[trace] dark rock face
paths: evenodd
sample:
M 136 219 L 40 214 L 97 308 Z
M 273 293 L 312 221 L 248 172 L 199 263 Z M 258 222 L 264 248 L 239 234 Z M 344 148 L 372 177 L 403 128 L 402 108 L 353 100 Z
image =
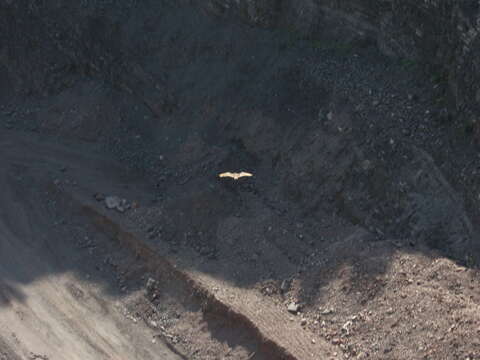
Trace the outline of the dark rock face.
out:
M 83 140 L 102 139 L 113 153 L 136 169 L 144 170 L 161 185 L 169 177 L 180 177 L 179 184 L 187 180 L 184 168 L 209 169 L 214 165 L 220 170 L 263 168 L 266 177 L 255 176 L 275 210 L 282 214 L 281 199 L 298 206 L 299 212 L 321 220 L 325 213 L 336 213 L 350 223 L 364 227 L 374 233 L 421 240 L 462 258 L 474 233 L 464 207 L 470 208 L 478 219 L 476 155 L 450 145 L 463 156 L 460 160 L 449 152 L 451 126 L 440 129 L 449 118 L 443 106 L 444 87 L 437 93 L 431 88 L 440 82 L 452 88 L 449 108 L 465 119 L 470 133 L 479 132 L 475 116 L 480 97 L 476 80 L 480 73 L 475 26 L 477 8 L 455 3 L 364 0 L 336 1 L 156 0 L 41 2 L 0 0 L 0 103 L 11 91 L 47 94 L 57 106 L 48 106 L 44 117 L 34 113 L 18 116 L 10 109 L 8 126 L 38 127 L 62 135 L 73 133 Z M 424 64 L 438 80 L 419 80 L 396 61 L 385 61 L 373 48 L 359 49 L 357 44 L 375 44 L 388 56 Z M 322 46 L 333 41 L 338 45 L 355 43 L 355 53 L 330 57 Z M 447 183 L 466 173 L 464 183 L 471 182 L 464 194 L 457 196 Z M 163 173 L 163 154 L 179 167 L 179 171 Z M 446 179 L 436 164 L 449 165 Z M 410 148 L 411 139 L 428 153 Z M 75 106 L 84 109 L 74 115 L 69 111 Z M 271 178 L 278 179 L 278 187 L 271 186 Z M 242 190 L 255 193 L 254 186 Z M 259 27 L 279 30 L 262 31 Z
M 375 41 L 382 52 L 388 56 L 406 59 L 427 65 L 431 72 L 449 83 L 455 105 L 454 109 L 459 111 L 471 121 L 480 107 L 480 46 L 479 33 L 480 6 L 477 0 L 460 1 L 372 0 L 303 0 L 291 2 L 277 0 L 239 1 L 215 1 L 217 8 L 236 10 L 252 23 L 264 26 L 277 26 L 293 29 L 308 38 L 321 38 L 328 34 L 344 41 Z
M 120 45 L 125 40 L 120 32 L 120 27 L 135 1 L 126 1 L 119 4 L 111 4 L 107 1 L 64 2 L 56 1 L 37 2 L 0 0 L 0 45 L 0 63 L 6 67 L 10 75 L 15 77 L 14 86 L 15 90 L 25 93 L 34 92 L 57 91 L 68 85 L 73 75 L 101 69 L 106 71 L 121 53 Z
M 208 1 L 192 1 L 200 7 L 217 16 L 234 16 L 257 26 L 268 27 L 281 27 L 307 38 L 320 39 L 326 35 L 349 42 L 374 41 L 385 55 L 414 61 L 427 65 L 431 72 L 450 85 L 453 103 L 452 110 L 458 110 L 469 122 L 478 123 L 475 114 L 480 108 L 480 42 L 478 34 L 480 30 L 480 6 L 478 1 L 408 0 L 305 0 L 293 1 L 271 0 L 212 0 Z M 0 45 L 0 65 L 6 66 L 15 82 L 15 88 L 24 92 L 37 91 L 49 84 L 59 86 L 57 78 L 64 77 L 67 83 L 72 73 L 98 71 L 109 76 L 124 58 L 148 45 L 135 43 L 135 32 L 128 31 L 134 12 L 139 9 L 135 0 L 117 2 L 99 1 L 63 2 L 53 1 L 41 2 L 1 0 L 0 5 Z M 169 1 L 160 1 L 150 7 L 152 12 L 161 11 L 164 6 L 177 6 Z

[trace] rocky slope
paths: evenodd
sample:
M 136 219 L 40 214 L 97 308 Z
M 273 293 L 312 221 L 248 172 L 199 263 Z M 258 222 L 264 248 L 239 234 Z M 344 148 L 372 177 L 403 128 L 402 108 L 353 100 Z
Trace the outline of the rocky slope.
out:
M 3 1 L 1 22 L 3 46 L 0 59 L 8 88 L 3 91 L 5 99 L 11 95 L 10 87 L 24 93 L 56 95 L 38 100 L 21 116 L 15 116 L 15 110 L 7 111 L 15 124 L 65 135 L 71 134 L 104 143 L 128 162 L 150 175 L 164 177 L 154 153 L 164 153 L 176 159 L 176 177 L 206 160 L 204 167 L 240 166 L 258 168 L 261 191 L 272 203 L 286 198 L 318 220 L 322 211 L 337 211 L 348 220 L 382 234 L 403 238 L 412 236 L 461 258 L 470 252 L 478 210 L 477 160 L 472 143 L 476 89 L 465 81 L 475 79 L 475 57 L 465 55 L 476 50 L 474 27 L 470 27 L 470 48 L 458 45 L 467 41 L 461 29 L 476 10 L 452 2 L 449 6 L 428 2 L 297 2 L 293 7 L 275 1 L 186 3 L 166 1 L 137 3 L 133 0 L 114 3 L 91 1 L 76 3 Z M 430 79 L 408 60 L 422 62 L 435 72 Z M 372 40 L 383 53 L 404 58 L 401 62 L 383 59 L 372 46 Z M 85 83 L 85 78 L 100 79 L 106 87 Z M 48 116 L 48 122 L 39 122 L 40 114 L 53 111 L 57 116 Z M 445 170 L 437 170 L 437 164 L 444 164 Z M 454 119 L 451 110 L 460 110 Z M 448 136 L 448 132 L 457 132 L 457 137 Z M 178 137 L 178 144 L 168 140 Z M 276 183 L 267 178 L 272 173 Z
M 480 50 L 479 32 L 480 6 L 478 1 L 464 1 L 358 0 L 350 1 L 328 0 L 304 0 L 292 2 L 276 0 L 240 1 L 211 1 L 209 6 L 221 14 L 237 12 L 248 21 L 256 25 L 282 27 L 298 32 L 301 36 L 313 39 L 322 39 L 327 35 L 343 41 L 361 42 L 373 41 L 383 53 L 389 56 L 419 62 L 426 66 L 433 75 L 440 77 L 449 84 L 454 107 L 450 110 L 457 110 L 471 122 L 477 122 L 478 112 L 480 104 L 480 88 L 479 84 L 480 68 L 479 56 Z
M 277 0 L 211 0 L 187 2 L 218 16 L 240 18 L 256 26 L 284 28 L 300 37 L 315 40 L 329 38 L 344 42 L 374 42 L 384 54 L 425 65 L 432 75 L 449 84 L 451 93 L 449 110 L 457 113 L 471 125 L 478 126 L 478 111 L 480 107 L 480 55 L 479 26 L 480 11 L 478 2 L 473 0 L 466 1 L 360 0 L 349 1 L 331 0 L 303 0 L 292 2 Z M 147 24 L 133 32 L 133 24 L 144 6 L 132 0 L 119 2 L 89 1 L 61 3 L 52 1 L 38 2 L 1 0 L 0 5 L 3 14 L 0 18 L 1 38 L 0 65 L 7 68 L 16 88 L 24 91 L 61 86 L 55 79 L 62 78 L 60 83 L 69 82 L 65 76 L 72 73 L 98 71 L 107 76 L 112 76 L 116 66 L 150 48 L 148 42 L 138 42 L 139 31 L 150 32 L 156 24 Z M 151 11 L 163 12 L 169 1 L 164 1 L 150 7 Z
M 122 227 L 130 223 L 161 255 L 211 285 L 211 290 L 239 296 L 225 299 L 249 315 L 264 305 L 280 316 L 256 318 L 267 332 L 291 321 L 311 332 L 293 331 L 303 345 L 306 338 L 312 347 L 325 346 L 333 357 L 400 358 L 477 358 L 480 352 L 475 340 L 478 327 L 478 273 L 480 217 L 480 162 L 475 121 L 476 107 L 475 7 L 465 7 L 466 2 L 299 1 L 295 2 L 253 1 L 123 1 L 41 2 L 0 0 L 0 125 L 8 140 L 17 131 L 35 133 L 49 145 L 59 140 L 74 147 L 87 141 L 90 155 L 99 152 L 130 172 L 132 182 L 109 178 L 110 170 L 101 166 L 96 177 L 85 177 L 92 167 L 85 161 L 85 171 L 76 175 L 68 171 L 56 181 L 60 184 L 89 184 L 82 196 L 92 202 L 97 191 L 138 200 L 141 207 L 118 215 Z M 201 360 L 217 355 L 218 346 L 228 355 L 235 344 L 204 347 L 194 341 L 197 330 L 181 320 L 175 335 L 187 334 L 188 353 Z M 243 170 L 255 174 L 249 181 L 228 182 L 216 178 L 219 172 Z M 256 351 L 247 346 L 232 358 L 245 359 Z M 290 344 L 290 334 L 282 331 L 271 337 Z M 288 315 L 289 304 L 301 309 L 301 316 Z M 15 143 L 11 156 L 21 152 L 22 143 Z M 22 146 L 36 154 L 35 147 L 28 143 Z M 417 338 L 431 339 L 417 347 Z

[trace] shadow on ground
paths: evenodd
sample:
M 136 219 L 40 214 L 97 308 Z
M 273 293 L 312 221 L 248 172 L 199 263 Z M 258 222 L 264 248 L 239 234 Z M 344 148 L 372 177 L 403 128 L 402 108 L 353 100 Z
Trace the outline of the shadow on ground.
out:
M 88 250 L 107 258 L 111 245 L 98 252 L 83 224 L 55 212 L 57 205 L 44 185 L 57 179 L 71 190 L 118 195 L 140 203 L 140 209 L 121 215 L 141 230 L 160 253 L 184 266 L 246 288 L 257 287 L 264 292 L 272 280 L 280 292 L 284 280 L 299 302 L 315 305 L 333 286 L 362 306 L 385 292 L 383 277 L 399 252 L 435 257 L 441 254 L 474 268 L 478 245 L 478 200 L 479 186 L 473 170 L 479 167 L 474 146 L 454 122 L 443 122 L 434 105 L 438 95 L 424 76 L 378 54 L 374 48 L 351 48 L 347 53 L 302 40 L 291 42 L 291 35 L 258 29 L 210 17 L 188 7 L 160 8 L 166 12 L 149 12 L 146 4 L 131 12 L 132 20 L 125 29 L 141 37 L 141 51 L 128 53 L 112 67 L 107 81 L 98 74 L 73 73 L 71 85 L 46 98 L 31 96 L 7 101 L 0 119 L 8 129 L 41 132 L 31 141 L 11 130 L 2 131 L 2 192 L 0 220 L 2 234 L 0 271 L 2 294 L 0 304 L 5 307 L 12 299 L 22 300 L 21 286 L 55 273 L 72 272 L 103 284 L 107 292 L 119 293 L 115 280 L 95 276 L 98 261 L 89 261 Z M 250 170 L 254 179 L 235 181 L 217 179 L 218 172 Z M 149 24 L 149 38 L 139 30 Z

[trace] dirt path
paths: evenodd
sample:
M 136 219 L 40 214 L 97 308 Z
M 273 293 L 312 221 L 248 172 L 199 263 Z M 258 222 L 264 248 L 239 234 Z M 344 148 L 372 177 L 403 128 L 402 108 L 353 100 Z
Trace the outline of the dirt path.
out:
M 112 286 L 116 275 L 111 271 L 97 272 L 91 275 L 99 265 L 99 261 L 87 251 L 79 251 L 74 242 L 76 235 L 74 225 L 66 224 L 60 228 L 49 210 L 46 194 L 46 185 L 53 174 L 64 171 L 62 161 L 66 160 L 79 169 L 86 164 L 101 165 L 101 160 L 60 145 L 42 144 L 26 137 L 2 133 L 0 137 L 0 156 L 2 165 L 0 171 L 0 281 L 0 359 L 59 359 L 78 360 L 96 359 L 181 359 L 161 341 L 152 341 L 154 332 L 145 326 L 126 317 L 122 312 L 124 295 L 120 295 Z

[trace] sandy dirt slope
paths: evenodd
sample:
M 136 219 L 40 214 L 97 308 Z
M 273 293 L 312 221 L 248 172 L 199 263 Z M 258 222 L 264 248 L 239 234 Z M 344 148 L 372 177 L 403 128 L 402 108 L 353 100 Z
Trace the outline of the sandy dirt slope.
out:
M 294 214 L 283 215 L 271 211 L 255 193 L 227 187 L 215 179 L 211 180 L 213 189 L 202 176 L 181 185 L 170 184 L 163 192 L 170 197 L 157 200 L 141 179 L 128 178 L 121 170 L 122 165 L 96 153 L 94 146 L 71 141 L 68 146 L 55 137 L 6 131 L 0 134 L 0 197 L 0 359 L 178 359 L 171 346 L 180 344 L 188 359 L 275 360 L 280 359 L 261 349 L 267 339 L 286 349 L 287 359 L 477 359 L 480 353 L 478 340 L 480 295 L 477 269 L 461 266 L 430 249 L 391 239 L 380 241 L 366 230 L 339 223 L 335 226 L 312 228 L 312 237 L 332 239 L 317 245 L 309 241 L 291 241 L 289 234 L 302 234 L 296 238 L 308 240 L 309 230 L 294 221 Z M 109 271 L 106 262 L 119 249 L 100 249 L 107 241 L 129 231 L 150 246 L 154 256 L 176 264 L 175 269 L 200 283 L 217 299 L 217 308 L 207 301 L 199 303 L 189 287 L 164 272 L 148 270 L 156 280 L 155 289 L 139 302 L 129 300 L 140 290 L 129 282 L 118 287 L 118 271 Z M 116 225 L 115 236 L 93 230 L 92 224 L 68 215 L 53 188 L 96 209 Z M 191 229 L 200 224 L 211 227 L 217 235 L 215 254 L 195 250 L 201 242 L 200 228 L 193 237 Z M 96 201 L 96 192 L 118 196 L 138 205 L 125 212 L 105 208 L 106 201 Z M 243 315 L 260 330 L 262 337 L 252 335 L 252 331 L 224 316 L 230 309 Z M 145 287 L 146 273 L 128 265 L 132 282 Z M 163 342 L 156 334 L 167 331 L 172 342 Z M 159 325 L 154 332 L 142 323 L 165 324 L 165 331 Z M 226 210 L 240 200 L 243 206 L 232 212 Z M 287 310 L 292 303 L 299 305 L 299 312 Z M 227 305 L 219 316 L 218 302 Z M 87 240 L 95 236 L 94 244 Z
M 50 174 L 61 171 L 67 158 L 73 167 L 101 165 L 100 161 L 84 153 L 61 146 L 36 143 L 34 139 L 2 133 L 0 137 L 0 156 L 2 165 L 0 169 L 0 302 L 0 360 L 23 359 L 82 359 L 180 359 L 160 341 L 152 342 L 151 330 L 133 322 L 122 314 L 122 297 L 111 288 L 113 274 L 107 272 L 91 277 L 90 273 L 98 266 L 88 253 L 78 251 L 73 242 L 73 234 L 66 225 L 60 230 L 50 213 L 45 193 Z

